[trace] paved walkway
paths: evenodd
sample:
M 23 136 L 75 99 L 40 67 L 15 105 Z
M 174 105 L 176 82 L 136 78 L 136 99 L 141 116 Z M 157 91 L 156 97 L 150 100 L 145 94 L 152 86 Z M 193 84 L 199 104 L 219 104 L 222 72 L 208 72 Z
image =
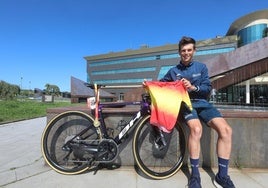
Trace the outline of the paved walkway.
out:
M 161 188 L 165 187 L 172 188 L 182 188 L 187 187 L 187 172 L 183 170 L 179 172 L 171 178 L 163 180 L 150 180 L 138 175 L 132 166 L 124 167 L 114 170 L 108 170 L 104 169 L 100 170 L 95 174 L 92 172 L 85 173 L 80 175 L 62 175 L 57 173 L 45 164 L 41 155 L 40 143 L 41 139 L 41 135 L 46 123 L 46 117 L 17 122 L 8 124 L 0 125 L 0 187 L 11 188 L 26 188 L 34 187 L 47 188 L 56 187 L 81 188 L 93 186 L 97 188 L 105 188 L 109 187 L 124 188 Z M 229 173 L 237 187 L 248 188 L 268 188 L 268 169 L 244 169 L 240 170 L 232 168 Z M 213 188 L 212 179 L 216 169 L 208 170 L 201 169 L 202 186 L 205 188 Z

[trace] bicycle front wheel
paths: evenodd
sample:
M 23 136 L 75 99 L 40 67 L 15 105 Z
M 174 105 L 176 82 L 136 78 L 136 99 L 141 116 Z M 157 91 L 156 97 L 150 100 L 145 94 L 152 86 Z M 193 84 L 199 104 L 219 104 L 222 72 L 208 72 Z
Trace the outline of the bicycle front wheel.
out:
M 133 153 L 136 164 L 141 171 L 147 176 L 154 179 L 163 179 L 171 177 L 179 171 L 182 165 L 185 154 L 186 148 L 186 141 L 184 132 L 181 126 L 177 123 L 173 130 L 168 136 L 168 142 L 165 147 L 158 151 L 159 148 L 155 148 L 154 133 L 154 126 L 150 124 L 150 114 L 149 116 L 144 117 L 138 125 L 135 131 L 133 141 Z
M 42 135 L 41 143 L 42 153 L 45 160 L 48 165 L 56 171 L 62 174 L 68 175 L 81 173 L 93 167 L 91 162 L 94 161 L 94 154 L 82 149 L 89 146 L 87 144 L 93 145 L 93 143 L 97 141 L 98 135 L 95 128 L 93 124 L 94 120 L 93 118 L 85 113 L 77 111 L 68 111 L 60 114 L 53 118 L 46 126 Z

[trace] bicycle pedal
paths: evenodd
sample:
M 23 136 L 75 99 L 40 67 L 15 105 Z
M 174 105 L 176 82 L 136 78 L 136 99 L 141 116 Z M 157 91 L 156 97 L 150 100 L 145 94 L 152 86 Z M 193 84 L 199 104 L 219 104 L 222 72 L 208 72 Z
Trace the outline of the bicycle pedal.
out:
M 121 165 L 117 163 L 103 163 L 99 164 L 99 169 L 101 169 L 105 168 L 109 170 L 113 170 L 121 167 Z
M 113 170 L 121 167 L 121 165 L 117 163 L 110 163 L 112 164 L 107 164 L 106 168 L 109 170 Z

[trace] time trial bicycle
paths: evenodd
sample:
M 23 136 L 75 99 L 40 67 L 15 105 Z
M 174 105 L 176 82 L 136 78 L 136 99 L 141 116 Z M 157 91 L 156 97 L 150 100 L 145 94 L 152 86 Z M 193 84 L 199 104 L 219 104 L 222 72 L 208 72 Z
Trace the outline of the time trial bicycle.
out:
M 69 175 L 79 174 L 97 167 L 102 164 L 112 164 L 116 159 L 120 152 L 120 146 L 126 141 L 125 137 L 133 132 L 132 145 L 132 149 L 135 166 L 144 174 L 150 178 L 155 179 L 163 179 L 171 177 L 179 171 L 183 163 L 186 149 L 186 140 L 184 130 L 178 121 L 171 133 L 165 133 L 155 126 L 150 124 L 150 118 L 151 108 L 150 110 L 151 99 L 148 93 L 142 94 L 142 100 L 135 102 L 116 102 L 114 103 L 100 102 L 100 88 L 108 88 L 108 86 L 93 84 L 86 85 L 95 90 L 95 96 L 94 109 L 91 109 L 91 113 L 85 113 L 81 111 L 68 111 L 58 114 L 48 122 L 42 134 L 41 143 L 42 154 L 47 164 L 58 173 Z M 138 105 L 139 109 L 128 122 L 122 125 L 119 133 L 114 136 L 113 131 L 110 127 L 106 126 L 104 119 L 103 109 L 108 108 L 117 108 L 122 106 L 134 105 Z

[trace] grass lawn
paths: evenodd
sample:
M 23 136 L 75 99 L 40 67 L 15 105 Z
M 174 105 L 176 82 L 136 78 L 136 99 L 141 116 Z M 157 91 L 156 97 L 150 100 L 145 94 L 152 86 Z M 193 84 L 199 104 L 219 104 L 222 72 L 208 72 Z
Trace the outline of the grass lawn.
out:
M 22 101 L 16 100 L 11 100 L 9 101 L 0 101 L 0 124 L 2 124 L 8 122 L 16 121 L 34 118 L 46 116 L 46 112 L 47 108 L 63 107 L 70 106 L 75 106 L 80 105 L 82 104 L 72 104 L 69 102 L 64 102 L 44 103 L 39 101 L 27 100 Z

